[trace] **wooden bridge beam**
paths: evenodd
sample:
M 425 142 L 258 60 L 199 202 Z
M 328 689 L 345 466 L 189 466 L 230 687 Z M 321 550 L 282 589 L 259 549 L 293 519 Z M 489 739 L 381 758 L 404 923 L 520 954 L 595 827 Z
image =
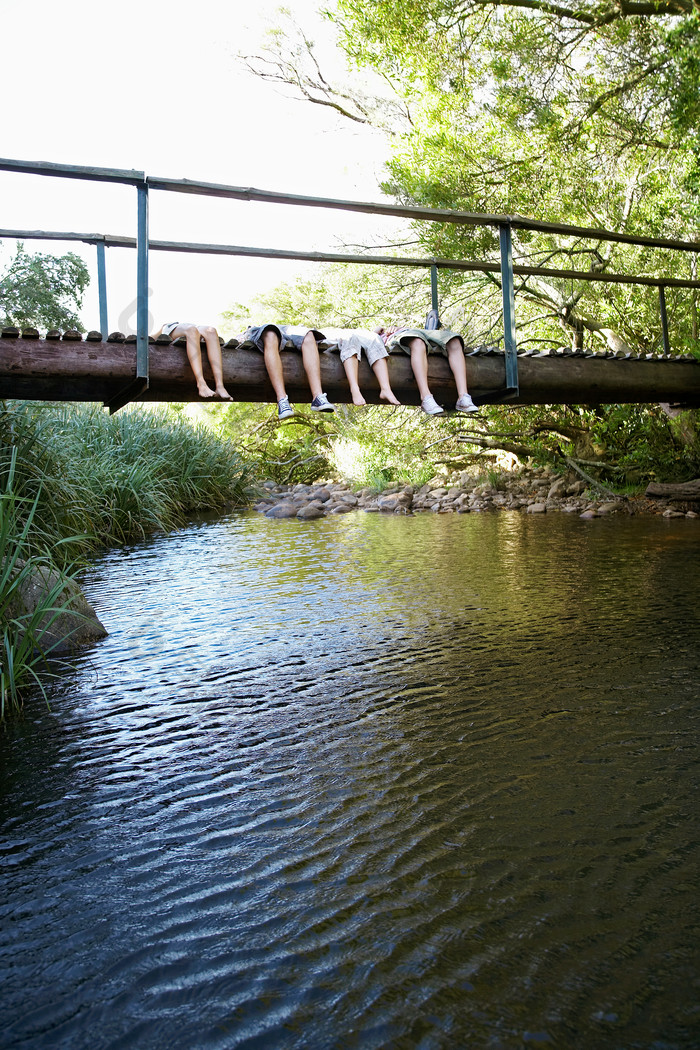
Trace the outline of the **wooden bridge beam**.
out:
M 700 363 L 692 358 L 609 357 L 602 355 L 518 356 L 520 396 L 509 404 L 581 404 L 667 402 L 700 406 Z M 82 340 L 1 337 L 0 342 L 0 399 L 107 402 L 117 396 L 135 374 L 136 343 Z M 149 388 L 138 400 L 153 402 L 200 401 L 183 344 L 151 344 Z M 275 402 L 275 396 L 265 370 L 262 355 L 254 349 L 223 349 L 224 383 L 236 401 Z M 503 353 L 484 352 L 466 356 L 469 390 L 477 400 L 505 386 L 505 362 Z M 337 352 L 321 353 L 322 387 L 332 402 L 350 403 L 348 383 Z M 390 355 L 389 364 L 391 385 L 403 404 L 418 405 L 420 400 L 407 355 Z M 293 403 L 302 404 L 311 399 L 299 352 L 283 351 L 283 364 L 288 395 Z M 429 357 L 429 382 L 437 401 L 449 408 L 457 395 L 445 358 Z M 380 404 L 376 379 L 364 361 L 360 365 L 360 385 L 368 404 Z M 211 384 L 212 380 L 203 346 L 204 372 Z

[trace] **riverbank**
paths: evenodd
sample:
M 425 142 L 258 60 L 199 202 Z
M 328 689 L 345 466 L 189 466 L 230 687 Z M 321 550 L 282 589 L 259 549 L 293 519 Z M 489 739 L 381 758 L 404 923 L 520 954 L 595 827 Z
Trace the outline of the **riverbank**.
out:
M 253 503 L 254 509 L 272 518 L 296 518 L 305 520 L 357 511 L 372 513 L 472 513 L 507 510 L 536 514 L 556 512 L 576 514 L 583 518 L 593 518 L 616 514 L 699 518 L 700 505 L 685 501 L 647 498 L 643 495 L 623 496 L 595 495 L 585 481 L 572 475 L 563 476 L 546 467 L 479 477 L 465 472 L 448 479 L 436 478 L 419 488 L 408 485 L 392 484 L 381 492 L 367 488 L 355 489 L 341 482 L 325 481 L 312 484 L 280 485 L 270 481 L 263 483 L 263 495 Z

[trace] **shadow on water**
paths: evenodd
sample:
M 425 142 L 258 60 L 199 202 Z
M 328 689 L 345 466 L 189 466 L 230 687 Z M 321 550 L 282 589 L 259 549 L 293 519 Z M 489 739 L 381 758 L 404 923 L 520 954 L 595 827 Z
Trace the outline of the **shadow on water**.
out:
M 85 655 L 52 698 L 52 713 L 33 702 L 26 718 L 0 736 L 0 809 L 4 891 L 0 929 L 0 1048 L 285 1048 L 460 1047 L 688 1048 L 700 1046 L 698 856 L 698 597 L 700 535 L 695 522 L 625 519 L 592 521 L 514 515 L 389 517 L 350 515 L 303 524 L 242 513 L 105 556 L 87 575 L 83 586 L 111 635 Z

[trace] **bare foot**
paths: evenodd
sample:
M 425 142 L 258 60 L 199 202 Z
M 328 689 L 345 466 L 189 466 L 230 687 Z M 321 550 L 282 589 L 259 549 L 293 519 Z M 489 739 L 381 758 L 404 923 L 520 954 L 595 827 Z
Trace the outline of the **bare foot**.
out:
M 355 390 L 351 390 L 353 404 L 357 406 L 366 406 L 366 401 L 359 390 L 359 389 Z
M 198 384 L 198 392 L 200 397 L 207 398 L 211 398 L 215 396 L 215 391 L 210 388 L 206 383 Z
M 232 401 L 233 399 L 230 394 L 223 385 L 216 387 L 216 394 L 223 400 Z
M 397 405 L 401 404 L 390 389 L 385 390 L 381 389 L 380 392 L 380 399 L 387 401 L 392 404 Z

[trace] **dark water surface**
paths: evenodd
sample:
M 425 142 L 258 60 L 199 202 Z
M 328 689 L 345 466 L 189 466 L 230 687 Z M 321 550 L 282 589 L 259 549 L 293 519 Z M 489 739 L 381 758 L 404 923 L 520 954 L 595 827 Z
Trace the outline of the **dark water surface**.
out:
M 396 517 L 356 514 L 310 522 L 272 521 L 251 513 L 194 525 L 180 533 L 106 556 L 90 571 L 84 586 L 111 635 L 88 652 L 53 697 L 50 715 L 37 699 L 23 721 L 0 735 L 0 1047 L 178 1050 L 221 1048 L 610 1048 L 700 1048 L 699 584 L 700 526 L 697 521 L 477 515 Z

